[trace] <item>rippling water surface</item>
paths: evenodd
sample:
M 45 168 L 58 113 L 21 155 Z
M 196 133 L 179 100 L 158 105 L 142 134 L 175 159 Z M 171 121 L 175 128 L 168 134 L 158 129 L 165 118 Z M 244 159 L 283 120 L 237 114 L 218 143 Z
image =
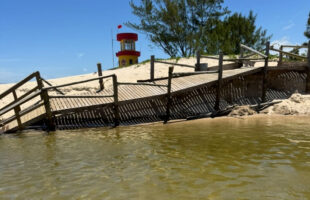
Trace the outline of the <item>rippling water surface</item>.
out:
M 192 122 L 148 125 L 110 129 L 89 129 L 69 131 L 59 131 L 50 134 L 34 131 L 30 131 L 17 135 L 0 135 L 0 199 L 310 199 L 310 118 L 298 117 L 267 118 L 199 120 Z

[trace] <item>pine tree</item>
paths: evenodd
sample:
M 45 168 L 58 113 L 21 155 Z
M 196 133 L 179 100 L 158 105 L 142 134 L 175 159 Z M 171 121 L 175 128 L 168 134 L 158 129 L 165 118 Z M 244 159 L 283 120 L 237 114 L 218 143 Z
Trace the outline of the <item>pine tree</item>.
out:
M 310 11 L 309 13 L 309 17 L 307 23 L 306 32 L 305 30 L 304 34 L 308 39 L 310 39 Z
M 151 42 L 163 49 L 163 51 L 172 57 L 181 56 L 186 57 L 192 55 L 198 50 L 202 51 L 209 54 L 217 54 L 221 49 L 226 54 L 238 54 L 240 50 L 239 44 L 242 43 L 260 50 L 271 36 L 266 36 L 267 32 L 260 27 L 258 29 L 255 24 L 256 19 L 256 15 L 251 11 L 247 17 L 237 13 L 230 15 L 228 9 L 222 7 L 223 0 L 141 0 L 140 5 L 135 5 L 132 0 L 130 3 L 134 14 L 141 20 L 139 24 L 127 22 L 126 25 L 147 35 Z
M 206 25 L 211 19 L 220 17 L 227 13 L 227 9 L 221 7 L 223 0 L 141 0 L 140 5 L 135 5 L 131 0 L 130 5 L 133 10 L 133 14 L 140 18 L 140 23 L 138 24 L 127 22 L 126 25 L 141 32 L 145 33 L 154 44 L 162 48 L 166 53 L 172 57 L 181 56 L 186 57 L 194 54 L 197 49 L 201 46 L 201 37 L 207 32 Z

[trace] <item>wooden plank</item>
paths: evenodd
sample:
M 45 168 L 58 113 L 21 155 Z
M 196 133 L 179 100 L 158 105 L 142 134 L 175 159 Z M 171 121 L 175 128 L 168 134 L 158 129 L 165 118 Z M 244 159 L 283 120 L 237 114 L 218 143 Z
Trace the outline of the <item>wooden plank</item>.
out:
M 8 112 L 16 107 L 21 105 L 27 102 L 37 96 L 41 94 L 40 93 L 42 92 L 38 91 L 34 93 L 25 98 L 20 100 L 20 101 L 15 102 L 10 106 L 7 107 L 0 112 L 0 116 Z
M 36 86 L 36 87 L 30 90 L 21 96 L 16 99 L 14 99 L 14 101 L 6 105 L 4 106 L 6 107 L 1 108 L 0 111 L 1 113 L 5 108 L 9 107 L 16 102 L 19 101 L 29 95 L 37 90 L 38 90 L 38 86 Z
M 185 64 L 181 64 L 168 62 L 163 61 L 155 60 L 155 62 L 169 65 L 178 66 L 184 67 L 195 68 L 195 66 L 193 66 Z
M 42 81 L 49 85 L 50 86 L 51 86 L 53 85 L 46 80 L 41 77 Z M 64 95 L 64 93 L 58 89 L 56 88 L 55 87 L 55 91 L 63 95 Z
M 138 83 L 124 82 L 118 82 L 118 85 L 139 85 L 152 86 L 163 87 L 167 87 L 167 85 L 163 85 L 150 83 Z
M 109 75 L 107 76 L 103 76 L 95 78 L 88 79 L 80 81 L 73 82 L 65 84 L 53 86 L 46 87 L 42 88 L 45 90 L 48 90 L 57 88 L 69 86 L 79 84 L 88 82 L 97 80 L 102 79 L 110 78 L 114 76 L 113 75 Z
M 78 98 L 109 98 L 114 96 L 112 95 L 107 96 L 101 95 L 66 95 L 62 96 L 58 95 L 50 95 L 49 98 L 51 99 L 55 98 L 60 99 Z
M 0 95 L 0 99 L 1 99 L 6 96 L 10 93 L 15 90 L 21 86 L 35 77 L 36 77 L 36 76 L 38 73 L 39 72 L 35 72 L 31 74 L 24 79 L 13 86 L 1 94 Z
M 270 50 L 280 52 L 280 53 L 288 55 L 292 57 L 303 59 L 307 59 L 307 57 L 298 55 L 293 53 L 283 51 L 283 50 L 276 49 L 272 47 L 271 46 Z
M 242 44 L 240 44 L 240 48 L 241 47 L 252 52 L 257 54 L 263 57 L 263 58 L 267 58 L 265 57 L 267 56 L 258 51 L 253 49 L 253 48 L 247 46 Z

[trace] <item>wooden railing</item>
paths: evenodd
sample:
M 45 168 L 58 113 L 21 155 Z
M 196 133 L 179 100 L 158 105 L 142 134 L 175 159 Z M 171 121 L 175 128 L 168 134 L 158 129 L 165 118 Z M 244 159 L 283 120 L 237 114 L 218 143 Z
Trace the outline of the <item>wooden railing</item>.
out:
M 18 129 L 21 130 L 25 127 L 24 126 L 21 120 L 21 117 L 38 108 L 43 105 L 47 106 L 44 100 L 44 95 L 42 95 L 41 90 L 43 86 L 41 77 L 39 72 L 34 72 L 27 77 L 10 88 L 1 94 L 0 95 L 0 99 L 2 99 L 6 97 L 11 94 L 13 95 L 14 99 L 15 100 L 0 109 L 0 117 L 1 115 L 4 119 L 0 122 L 2 127 L 9 123 L 17 119 Z M 19 88 L 29 81 L 34 78 L 35 78 L 37 83 L 37 85 L 24 94 L 18 97 L 17 94 L 17 89 Z M 37 96 L 41 96 L 41 100 L 32 104 L 26 108 L 22 109 L 21 110 L 21 105 L 31 100 Z M 6 114 L 12 110 L 14 111 L 14 115 L 9 117 L 3 117 Z M 48 108 L 45 109 L 48 110 Z

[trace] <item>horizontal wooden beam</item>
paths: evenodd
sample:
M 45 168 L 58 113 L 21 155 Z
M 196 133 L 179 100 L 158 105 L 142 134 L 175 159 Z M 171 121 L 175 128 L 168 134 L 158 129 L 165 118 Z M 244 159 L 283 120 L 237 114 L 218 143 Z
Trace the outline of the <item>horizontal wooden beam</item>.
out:
M 158 84 L 146 83 L 137 83 L 123 82 L 118 82 L 118 85 L 135 85 L 148 86 L 152 86 L 163 87 L 167 87 L 167 85 Z
M 21 101 L 16 101 L 11 105 L 7 107 L 0 112 L 0 116 L 8 112 L 16 107 L 21 105 L 37 96 L 39 96 L 41 93 L 41 91 L 38 91 L 36 92 L 31 95 L 27 96 L 27 97 L 20 100 Z
M 15 90 L 24 84 L 32 79 L 37 76 L 39 72 L 38 71 L 31 74 L 24 79 L 13 86 L 1 94 L 0 95 L 0 99 L 1 99 L 9 94 L 13 91 Z
M 46 80 L 41 77 L 42 81 L 49 85 L 50 86 L 54 86 Z M 55 87 L 55 91 L 56 91 L 61 94 L 64 95 L 65 95 L 63 92 L 56 88 Z
M 153 62 L 157 63 L 168 64 L 169 65 L 180 66 L 184 67 L 195 68 L 195 66 L 193 66 L 185 64 L 181 64 L 168 62 L 156 60 Z
M 272 47 L 271 48 L 270 50 L 280 52 L 280 53 L 288 55 L 294 57 L 303 59 L 307 59 L 307 57 L 306 56 L 302 56 L 292 53 L 286 52 L 282 50 L 276 49 Z
M 264 58 L 268 57 L 267 56 L 256 50 L 252 48 L 242 44 L 240 44 L 240 48 L 241 47 L 247 50 L 257 54 L 263 57 Z
M 20 112 L 19 113 L 20 117 L 24 116 L 23 115 L 27 114 L 36 109 L 42 106 L 44 106 L 44 102 L 41 102 L 41 103 L 33 105 L 24 110 Z M 15 114 L 14 116 L 12 116 L 0 122 L 4 125 L 11 122 L 12 121 L 16 119 L 16 118 Z M 24 123 L 23 124 L 24 126 Z
M 207 74 L 211 74 L 218 73 L 218 69 L 217 71 L 206 71 L 190 72 L 174 73 L 173 72 L 173 77 L 189 76 L 192 75 Z
M 6 108 L 10 106 L 16 102 L 19 101 L 29 95 L 37 90 L 38 90 L 39 87 L 37 85 L 36 87 L 30 90 L 21 96 L 19 97 L 15 100 L 7 105 L 4 105 L 6 106 L 2 108 L 1 107 L 0 112 L 4 110 Z
M 101 79 L 110 78 L 114 76 L 114 74 L 106 76 L 102 76 L 95 78 L 88 79 L 80 81 L 73 82 L 65 84 L 53 86 L 41 88 L 44 90 L 49 90 L 58 88 L 63 87 L 74 85 L 88 82 L 97 80 Z
M 49 98 L 61 98 L 65 99 L 66 98 L 109 98 L 114 96 L 112 95 L 52 95 L 54 96 L 49 96 Z
M 280 45 L 284 48 L 299 48 L 297 49 L 303 48 L 307 48 L 307 45 Z

